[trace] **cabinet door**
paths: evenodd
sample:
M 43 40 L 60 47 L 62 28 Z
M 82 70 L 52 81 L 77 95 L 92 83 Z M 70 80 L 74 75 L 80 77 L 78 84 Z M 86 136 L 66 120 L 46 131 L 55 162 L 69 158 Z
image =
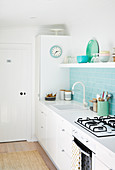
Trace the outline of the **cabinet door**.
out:
M 72 152 L 71 154 L 72 148 L 72 138 L 73 140 L 71 128 L 69 124 L 65 121 L 61 119 L 59 119 L 58 122 L 58 126 L 57 141 L 58 145 L 57 152 L 57 163 L 60 169 L 63 170 L 70 170 L 71 168 L 71 158 Z
M 110 168 L 109 168 L 104 164 L 97 158 L 95 156 L 95 159 L 94 162 L 95 160 L 94 165 L 94 170 L 110 170 Z
M 36 114 L 36 136 L 38 139 L 38 140 L 42 146 L 46 148 L 47 146 L 47 111 L 44 107 L 39 104 L 38 105 L 38 106 Z
M 46 112 L 45 114 L 42 110 L 41 112 L 41 116 L 40 129 L 40 141 L 42 145 L 46 148 L 47 146 L 47 117 Z
M 48 152 L 51 156 L 54 161 L 56 160 L 56 137 L 57 129 L 56 131 L 57 127 L 57 123 L 56 114 L 51 111 L 48 111 L 47 115 L 48 113 L 47 122 L 47 148 Z

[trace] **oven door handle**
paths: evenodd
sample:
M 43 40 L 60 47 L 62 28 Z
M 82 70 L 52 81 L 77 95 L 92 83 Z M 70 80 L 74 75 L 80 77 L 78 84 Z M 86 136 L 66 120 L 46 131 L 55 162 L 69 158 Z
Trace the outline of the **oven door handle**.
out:
M 81 149 L 80 148 L 81 152 L 82 153 L 87 156 L 90 157 L 90 154 L 86 152 Z

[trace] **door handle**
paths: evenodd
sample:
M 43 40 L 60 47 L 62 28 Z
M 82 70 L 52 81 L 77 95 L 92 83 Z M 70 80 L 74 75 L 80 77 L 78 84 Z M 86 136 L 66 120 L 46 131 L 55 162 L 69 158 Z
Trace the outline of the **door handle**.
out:
M 20 92 L 20 95 L 26 95 L 26 92 Z

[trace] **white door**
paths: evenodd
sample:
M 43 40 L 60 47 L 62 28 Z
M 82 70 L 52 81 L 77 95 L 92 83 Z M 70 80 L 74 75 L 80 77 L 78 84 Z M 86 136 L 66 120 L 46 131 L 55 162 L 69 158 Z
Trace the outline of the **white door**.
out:
M 27 139 L 27 122 L 28 118 L 27 107 L 28 99 L 27 101 L 29 90 L 28 92 L 29 74 L 29 66 L 28 66 L 30 58 L 31 53 L 28 47 L 28 45 L 10 45 L 1 44 L 0 47 L 0 142 L 14 141 L 25 140 Z

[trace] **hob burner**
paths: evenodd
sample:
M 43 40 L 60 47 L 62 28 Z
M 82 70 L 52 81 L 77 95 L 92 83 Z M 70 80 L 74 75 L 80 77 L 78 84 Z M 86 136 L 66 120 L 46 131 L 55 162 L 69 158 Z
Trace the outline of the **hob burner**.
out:
M 87 117 L 86 119 L 81 118 L 77 118 L 79 119 L 75 121 L 75 123 L 81 126 L 93 134 L 98 137 L 113 136 L 115 136 L 115 115 L 113 116 L 104 116 L 91 118 Z

